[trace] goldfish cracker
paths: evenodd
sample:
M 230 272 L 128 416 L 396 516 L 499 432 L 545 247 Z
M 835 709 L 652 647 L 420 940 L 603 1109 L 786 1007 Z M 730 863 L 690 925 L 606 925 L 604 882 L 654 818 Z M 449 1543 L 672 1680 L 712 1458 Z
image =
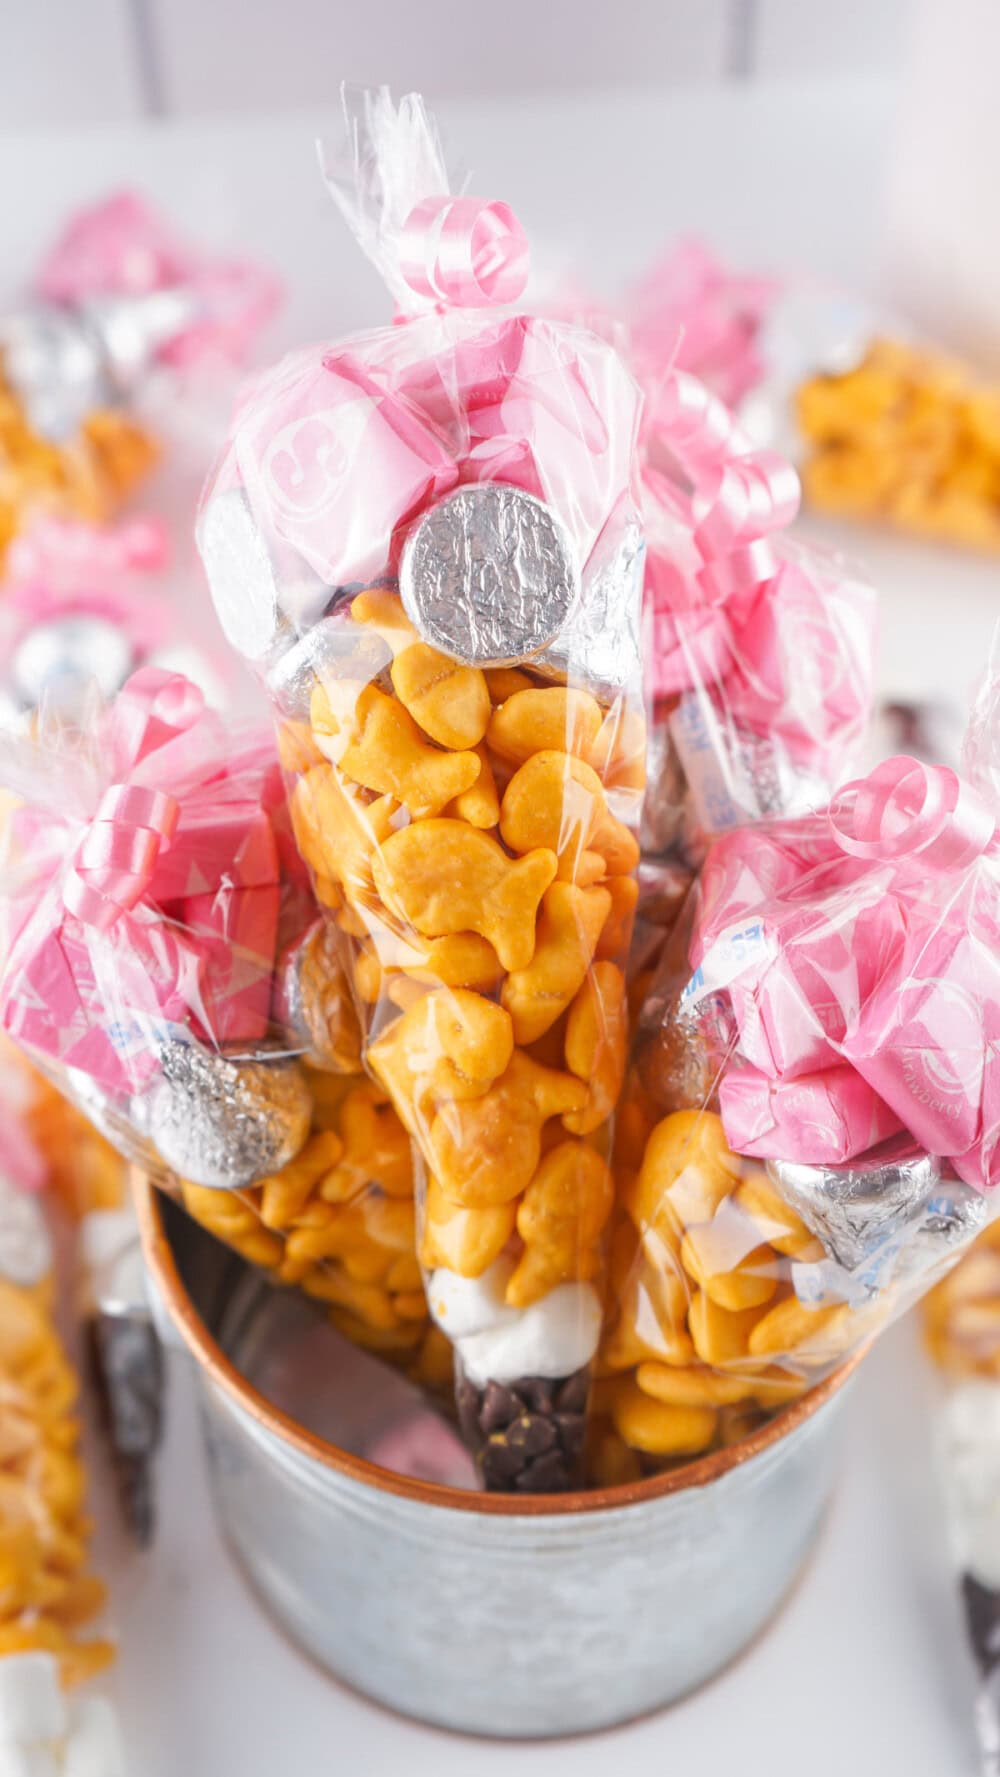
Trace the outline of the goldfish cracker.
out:
M 557 872 L 556 854 L 542 848 L 513 861 L 489 835 L 455 819 L 426 819 L 391 834 L 371 861 L 375 885 L 385 905 L 426 937 L 443 937 L 467 931 L 477 932 L 492 944 L 505 971 L 528 967 L 535 952 L 535 923 L 540 900 Z
M 522 1199 L 517 1214 L 517 1229 L 525 1246 L 507 1286 L 506 1299 L 511 1306 L 526 1307 L 563 1281 L 583 1279 L 597 1274 L 601 1264 L 596 1248 L 613 1206 L 613 1186 L 609 1167 L 597 1152 L 580 1140 L 564 1140 L 544 1156 Z
M 487 668 L 484 673 L 492 704 L 496 705 L 504 703 L 517 692 L 534 689 L 534 683 L 527 672 L 514 668 Z
M 469 789 L 479 775 L 479 757 L 472 751 L 456 753 L 441 750 L 424 740 L 416 723 L 400 703 L 371 685 L 364 688 L 354 709 L 349 738 L 337 761 L 340 771 L 351 781 L 377 793 L 389 795 L 406 807 L 414 818 L 437 815 L 454 797 Z
M 592 1438 L 589 1465 L 590 1473 L 594 1483 L 600 1487 L 611 1487 L 631 1485 L 643 1478 L 643 1468 L 639 1456 L 630 1446 L 611 1429 L 601 1427 Z
M 720 1307 L 703 1289 L 694 1292 L 688 1315 L 688 1326 L 698 1358 L 707 1365 L 720 1368 L 743 1363 L 751 1354 L 751 1337 L 762 1316 L 761 1310 L 754 1308 L 731 1311 Z M 753 1355 L 766 1357 L 771 1354 L 766 1350 L 756 1350 Z
M 371 886 L 371 858 L 376 849 L 393 830 L 393 819 L 399 804 L 389 795 L 368 803 L 344 789 L 330 763 L 312 768 L 296 782 L 291 803 L 292 826 L 300 852 L 318 875 L 350 888 L 363 890 Z
M 756 1226 L 731 1197 L 721 1203 L 710 1221 L 690 1226 L 681 1241 L 681 1261 L 692 1280 L 719 1306 L 734 1312 L 763 1305 L 771 1300 L 777 1290 L 779 1278 L 779 1261 L 770 1246 L 758 1242 Z
M 630 1380 L 623 1380 L 617 1387 L 612 1409 L 612 1419 L 616 1432 L 631 1448 L 651 1456 L 664 1457 L 696 1456 L 707 1450 L 715 1440 L 717 1428 L 717 1413 L 713 1407 L 668 1405 L 654 1399 Z
M 789 1296 L 759 1317 L 749 1334 L 748 1349 L 753 1358 L 772 1358 L 789 1352 L 800 1357 L 807 1354 L 819 1362 L 827 1352 L 838 1356 L 842 1348 L 840 1335 L 849 1330 L 852 1321 L 857 1324 L 850 1308 L 844 1305 L 814 1308 L 805 1307 L 795 1296 Z
M 778 1252 L 804 1261 L 819 1259 L 825 1255 L 822 1245 L 810 1232 L 773 1186 L 763 1171 L 755 1169 L 738 1186 L 734 1194 L 736 1203 L 752 1218 L 760 1236 Z
M 710 1220 L 722 1201 L 734 1190 L 740 1178 L 740 1166 L 725 1142 L 721 1118 L 709 1112 L 681 1110 L 668 1115 L 652 1131 L 647 1142 L 640 1172 L 635 1207 L 640 1229 L 664 1225 L 681 1234 L 692 1225 Z
M 500 817 L 500 798 L 493 763 L 485 746 L 479 745 L 474 750 L 480 762 L 479 774 L 470 787 L 455 797 L 443 811 L 445 816 L 467 821 L 473 827 L 488 831 L 496 828 Z
M 537 1040 L 566 1009 L 584 983 L 612 903 L 606 890 L 600 887 L 582 888 L 572 883 L 554 882 L 543 894 L 533 958 L 524 966 L 510 971 L 501 991 L 501 1002 L 511 1016 L 516 1042 L 526 1044 Z
M 600 779 L 588 764 L 568 753 L 545 749 L 532 755 L 517 769 L 505 788 L 500 813 L 500 832 L 505 845 L 520 855 L 542 846 L 556 853 L 559 860 L 558 877 L 577 882 L 580 864 L 590 849 L 592 835 L 605 812 L 605 795 Z M 598 876 L 606 874 L 602 859 L 595 860 Z
M 464 1277 L 479 1277 L 503 1252 L 515 1230 L 516 1206 L 511 1202 L 480 1208 L 469 1208 L 450 1202 L 438 1181 L 433 1175 L 428 1178 L 423 1213 L 423 1234 L 420 1251 L 422 1263 L 430 1271 L 442 1265 Z
M 489 691 L 483 673 L 476 668 L 459 665 L 427 644 L 416 643 L 396 655 L 391 668 L 391 680 L 398 698 L 425 733 L 442 746 L 458 752 L 477 747 L 484 737 L 492 710 Z
M 680 1368 L 653 1362 L 645 1362 L 638 1365 L 635 1372 L 635 1382 L 643 1392 L 667 1405 L 691 1407 L 721 1407 L 754 1398 L 754 1378 L 719 1374 L 707 1367 L 698 1365 Z
M 567 1068 L 588 1084 L 588 1104 L 582 1113 L 567 1113 L 564 1126 L 576 1135 L 595 1132 L 611 1115 L 619 1099 L 625 1072 L 628 1026 L 625 981 L 623 971 L 610 961 L 596 961 L 570 1005 L 567 1018 L 564 1051 Z
M 532 688 L 515 692 L 494 711 L 487 732 L 487 742 L 493 753 L 515 765 L 521 765 L 538 752 L 552 750 L 575 754 L 586 760 L 595 746 L 603 724 L 602 710 L 596 699 L 584 691 L 558 687 Z
M 442 1105 L 434 1118 L 427 1137 L 427 1147 L 437 1176 L 448 1198 L 467 1207 L 480 1208 L 508 1202 L 525 1191 L 536 1170 L 541 1154 L 541 1130 L 547 1119 L 583 1108 L 587 1089 L 571 1075 L 536 1064 L 520 1050 L 516 1050 L 507 1069 L 485 1093 L 474 1099 Z
M 441 988 L 427 993 L 408 1009 L 368 1051 L 368 1064 L 388 1091 L 404 1124 L 413 1131 L 444 1101 L 480 1098 L 506 1069 L 512 1057 L 514 1044 L 510 1017 L 502 1007 L 469 990 Z
M 611 908 L 600 935 L 595 953 L 597 959 L 614 961 L 628 956 L 639 897 L 639 883 L 633 876 L 610 876 L 602 884 L 611 899 Z
M 376 586 L 369 588 L 355 596 L 351 604 L 351 616 L 354 622 L 364 625 L 383 639 L 394 656 L 414 646 L 419 640 L 417 633 L 405 614 L 399 595 L 386 588 Z

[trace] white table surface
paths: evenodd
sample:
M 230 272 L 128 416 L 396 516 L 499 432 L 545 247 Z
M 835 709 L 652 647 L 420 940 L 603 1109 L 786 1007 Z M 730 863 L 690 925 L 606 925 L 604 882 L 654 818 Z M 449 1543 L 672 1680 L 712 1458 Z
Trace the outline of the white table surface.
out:
M 771 1633 L 716 1683 L 662 1717 L 576 1743 L 508 1747 L 468 1741 L 405 1724 L 347 1692 L 312 1668 L 270 1626 L 222 1548 L 207 1505 L 192 1393 L 184 1359 L 173 1357 L 169 1429 L 160 1480 L 163 1522 L 154 1552 L 139 1558 L 127 1551 L 102 1500 L 98 1550 L 111 1584 L 123 1650 L 113 1686 L 120 1703 L 135 1777 L 321 1777 L 405 1771 L 408 1777 L 553 1777 L 605 1773 L 629 1761 L 694 1777 L 961 1777 L 972 1770 L 970 1684 L 929 1469 L 925 1376 L 906 1325 L 888 1337 L 868 1364 L 853 1399 L 845 1474 L 814 1563 Z M 443 120 L 479 191 L 511 201 L 532 236 L 600 293 L 610 294 L 680 230 L 698 230 L 743 267 L 805 270 L 869 293 L 878 287 L 879 204 L 894 94 L 882 84 L 834 83 L 666 95 L 639 93 L 446 107 Z M 339 331 L 386 312 L 377 280 L 343 232 L 318 176 L 310 142 L 332 116 L 123 128 L 78 135 L 0 138 L 0 188 L 5 193 L 0 296 L 8 297 L 68 207 L 125 182 L 145 187 L 190 233 L 277 261 L 292 295 L 272 346 Z M 880 681 L 887 695 L 963 697 L 982 664 L 998 602 L 996 565 L 858 533 L 849 547 L 869 560 L 885 600 Z M 159 496 L 177 515 L 197 476 L 176 469 Z

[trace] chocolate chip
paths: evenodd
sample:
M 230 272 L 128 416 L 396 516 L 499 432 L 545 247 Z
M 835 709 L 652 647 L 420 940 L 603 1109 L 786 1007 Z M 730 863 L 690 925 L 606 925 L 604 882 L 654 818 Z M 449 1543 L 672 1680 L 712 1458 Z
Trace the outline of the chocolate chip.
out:
M 519 1491 L 534 1492 L 549 1492 L 564 1491 L 572 1487 L 573 1477 L 565 1456 L 558 1450 L 553 1450 L 531 1462 L 516 1478 L 515 1485 Z
M 975 1576 L 967 1572 L 962 1575 L 962 1589 L 965 1607 L 967 1629 L 974 1653 L 981 1672 L 986 1675 L 1000 1664 L 1000 1593 L 982 1584 Z
M 478 1416 L 480 1428 L 487 1436 L 496 1430 L 508 1425 L 520 1415 L 523 1410 L 522 1403 L 514 1392 L 500 1384 L 490 1381 L 487 1385 L 482 1397 L 482 1403 Z
M 553 1423 L 561 1449 L 569 1456 L 576 1457 L 582 1453 L 584 1447 L 586 1434 L 586 1417 L 582 1414 L 572 1414 L 560 1413 L 554 1416 Z
M 557 1441 L 556 1430 L 550 1421 L 538 1414 L 520 1416 L 507 1430 L 506 1437 L 511 1447 L 522 1451 L 527 1459 L 539 1456 L 552 1449 Z
M 553 1412 L 555 1384 L 548 1378 L 528 1378 L 518 1383 L 518 1389 L 524 1398 L 527 1405 L 536 1412 L 547 1414 Z
M 590 1370 L 585 1368 L 575 1373 L 559 1388 L 555 1398 L 555 1404 L 560 1413 L 584 1413 L 586 1409 L 590 1384 Z
M 460 1428 L 467 1443 L 475 1450 L 480 1440 L 480 1394 L 474 1385 L 462 1375 L 457 1382 L 455 1396 Z
M 484 1445 L 481 1452 L 482 1473 L 487 1486 L 514 1483 L 524 1466 L 525 1458 L 523 1451 L 510 1445 L 502 1434 L 494 1434 Z

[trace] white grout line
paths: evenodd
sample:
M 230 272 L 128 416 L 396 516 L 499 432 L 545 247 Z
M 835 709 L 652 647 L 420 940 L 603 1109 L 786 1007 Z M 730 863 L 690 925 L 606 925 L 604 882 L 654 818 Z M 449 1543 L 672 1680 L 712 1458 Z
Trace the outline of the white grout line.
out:
M 159 54 L 159 46 L 152 11 L 152 0 L 125 0 L 125 8 L 129 18 L 140 99 L 144 113 L 151 117 L 160 117 L 166 114 L 167 106 Z
M 756 67 L 758 16 L 758 0 L 729 0 L 723 70 L 725 77 L 736 80 L 747 80 L 754 78 Z

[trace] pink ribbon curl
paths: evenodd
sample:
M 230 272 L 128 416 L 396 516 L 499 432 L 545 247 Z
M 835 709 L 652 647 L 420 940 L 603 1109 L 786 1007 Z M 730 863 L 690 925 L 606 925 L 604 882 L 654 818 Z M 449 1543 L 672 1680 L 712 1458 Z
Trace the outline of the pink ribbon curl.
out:
M 181 675 L 146 666 L 131 677 L 117 699 L 111 717 L 111 745 L 116 771 L 123 778 L 107 788 L 81 843 L 63 889 L 64 907 L 84 923 L 106 932 L 141 900 L 150 885 L 161 852 L 168 848 L 176 832 L 181 807 L 173 794 L 130 781 L 125 777 L 153 751 L 192 729 L 203 713 L 204 699 L 198 688 Z
M 504 305 L 518 300 L 527 284 L 529 262 L 528 243 L 516 216 L 506 203 L 463 196 L 437 195 L 416 204 L 404 224 L 400 245 L 400 268 L 407 283 L 417 296 L 452 307 L 469 308 Z
M 690 481 L 694 543 L 701 565 L 694 577 L 710 606 L 719 606 L 736 596 L 752 595 L 774 577 L 778 565 L 768 539 L 772 532 L 786 528 L 797 515 L 801 488 L 795 468 L 775 452 L 754 449 L 724 404 L 696 379 L 676 368 L 668 372 L 647 426 L 649 452 L 654 458 L 666 450 Z
M 828 813 L 829 824 L 840 849 L 852 857 L 877 860 L 910 859 L 937 870 L 952 871 L 966 868 L 986 851 L 996 831 L 993 814 L 975 790 L 945 766 L 927 766 L 907 756 L 895 756 L 881 763 L 866 777 L 843 786 L 833 798 Z

